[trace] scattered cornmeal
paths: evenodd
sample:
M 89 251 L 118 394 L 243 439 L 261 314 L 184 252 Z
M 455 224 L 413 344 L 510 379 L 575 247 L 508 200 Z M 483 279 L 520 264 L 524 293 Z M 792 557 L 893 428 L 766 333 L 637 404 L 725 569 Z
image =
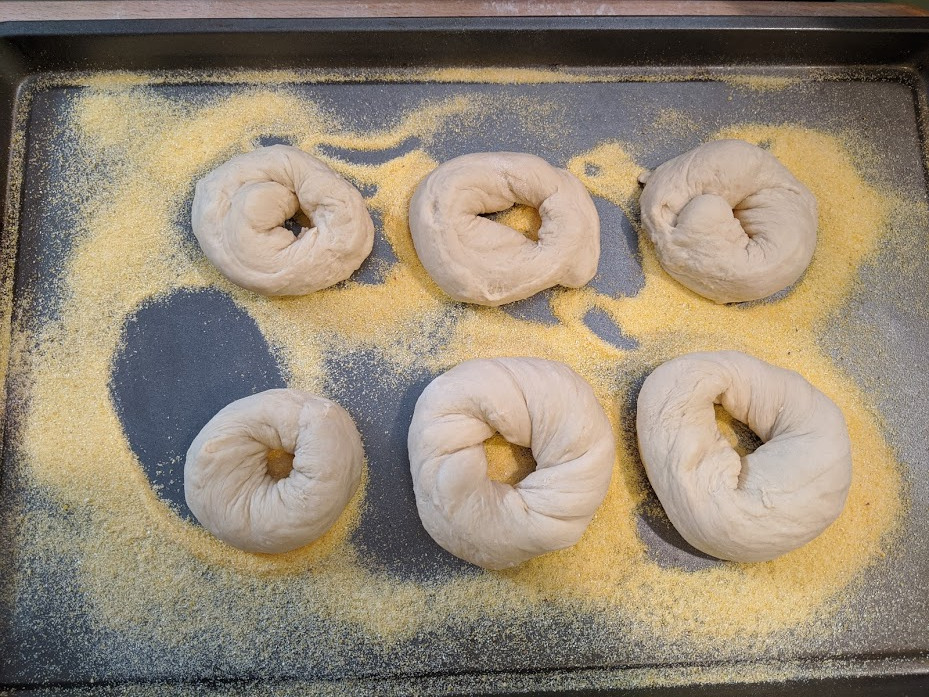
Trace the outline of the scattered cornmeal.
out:
M 755 435 L 747 425 L 734 418 L 721 405 L 715 405 L 717 425 L 721 433 L 741 458 L 753 452 L 761 443 L 760 439 Z
M 537 210 L 529 206 L 517 204 L 503 211 L 493 214 L 489 214 L 487 217 L 501 224 L 506 225 L 518 231 L 530 239 L 537 241 L 539 230 L 541 227 L 541 218 Z
M 805 279 L 778 303 L 722 307 L 701 299 L 663 274 L 650 245 L 639 235 L 645 287 L 633 297 L 610 297 L 591 288 L 554 291 L 550 309 L 560 322 L 551 326 L 516 318 L 502 309 L 451 304 L 417 261 L 406 220 L 409 199 L 418 182 L 438 164 L 418 146 L 378 164 L 353 164 L 324 154 L 325 147 L 364 150 L 397 148 L 415 138 L 426 144 L 452 122 L 467 124 L 468 115 L 494 107 L 487 98 L 462 95 L 422 103 L 381 132 L 352 132 L 325 109 L 284 88 L 252 87 L 203 101 L 164 98 L 128 75 L 97 81 L 77 99 L 69 119 L 89 162 L 107 160 L 106 183 L 84 198 L 78 239 L 62 273 L 68 282 L 59 320 L 34 337 L 15 336 L 13 364 L 23 377 L 29 405 L 18 438 L 28 481 L 81 514 L 79 525 L 62 525 L 54 514 L 30 511 L 21 544 L 52 560 L 61 549 L 77 550 L 81 590 L 98 625 L 180 647 L 207 633 L 222 637 L 231 657 L 268 619 L 264 611 L 281 598 L 293 598 L 284 621 L 301 628 L 325 626 L 382 647 L 419 635 L 439 636 L 450 624 L 490 618 L 516 621 L 537 612 L 622 625 L 624 642 L 644 644 L 654 659 L 703 651 L 731 659 L 779 640 L 812 634 L 862 571 L 884 555 L 904 505 L 901 473 L 869 399 L 819 345 L 823 323 L 848 300 L 861 265 L 874 254 L 887 230 L 889 199 L 863 179 L 838 136 L 795 126 L 737 125 L 715 135 L 765 144 L 815 194 L 820 204 L 820 243 Z M 364 485 L 331 531 L 308 548 L 274 556 L 240 553 L 178 516 L 151 488 L 125 437 L 109 396 L 110 371 L 124 320 L 142 303 L 173 289 L 218 287 L 249 313 L 286 366 L 289 386 L 322 393 L 326 354 L 376 347 L 396 370 L 383 378 L 404 387 L 405 370 L 426 369 L 434 374 L 474 357 L 534 355 L 567 363 L 592 385 L 618 433 L 617 459 L 609 494 L 582 540 L 573 548 L 544 556 L 506 573 L 468 574 L 427 582 L 397 577 L 365 563 L 364 552 L 350 537 L 364 513 Z M 838 404 L 846 415 L 853 443 L 855 478 L 844 513 L 822 536 L 800 549 L 764 565 L 723 564 L 696 573 L 655 564 L 636 528 L 648 494 L 627 416 L 639 379 L 663 360 L 687 351 L 737 349 L 800 372 Z M 230 285 L 202 258 L 178 224 L 178 214 L 196 178 L 269 133 L 287 136 L 297 146 L 321 156 L 360 187 L 377 187 L 368 201 L 398 262 L 385 269 L 383 284 L 348 283 L 306 296 L 271 301 Z M 620 142 L 604 142 L 567 164 L 594 194 L 620 206 L 637 225 L 638 175 L 643 168 Z M 486 444 L 491 477 L 513 483 L 533 469 L 532 457 L 493 438 Z M 583 323 L 592 308 L 603 310 L 639 348 L 622 350 L 601 339 Z M 530 235 L 538 230 L 537 215 L 517 207 L 496 217 Z M 514 71 L 505 80 L 544 83 L 536 74 Z M 500 82 L 501 75 L 472 71 L 472 82 Z
M 275 479 L 282 479 L 287 477 L 293 470 L 294 455 L 283 450 L 277 449 L 270 449 L 267 455 L 267 471 L 270 476 Z
M 530 449 L 509 443 L 498 434 L 484 442 L 484 446 L 488 464 L 488 475 L 490 479 L 514 486 L 537 468 Z
M 731 75 L 723 78 L 723 81 L 734 87 L 759 91 L 776 91 L 785 89 L 802 83 L 798 77 L 784 76 L 772 76 L 756 75 L 752 76 L 740 75 Z

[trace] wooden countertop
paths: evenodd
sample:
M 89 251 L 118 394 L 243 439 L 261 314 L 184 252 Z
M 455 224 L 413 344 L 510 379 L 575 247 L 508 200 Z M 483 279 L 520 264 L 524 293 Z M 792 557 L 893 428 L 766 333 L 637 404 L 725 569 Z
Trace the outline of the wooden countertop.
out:
M 390 2 L 338 0 L 45 0 L 32 1 L 11 0 L 0 2 L 0 21 L 131 19 L 380 17 L 530 16 L 587 15 L 640 16 L 698 15 L 807 16 L 906 17 L 929 16 L 928 11 L 910 5 L 889 3 L 808 2 L 694 0 L 616 0 L 610 1 L 572 0 L 407 0 Z

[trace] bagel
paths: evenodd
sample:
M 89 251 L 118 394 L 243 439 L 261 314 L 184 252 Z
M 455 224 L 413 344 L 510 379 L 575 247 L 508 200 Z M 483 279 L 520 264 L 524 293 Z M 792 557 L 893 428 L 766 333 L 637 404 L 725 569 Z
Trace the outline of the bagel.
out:
M 465 154 L 439 166 L 419 184 L 411 200 L 409 222 L 416 253 L 432 279 L 453 299 L 491 307 L 524 299 L 552 286 L 583 287 L 597 272 L 600 250 L 599 215 L 587 190 L 574 175 L 530 154 L 503 152 Z M 516 203 L 538 209 L 542 221 L 536 242 L 508 226 L 480 216 L 509 209 Z
M 578 541 L 607 493 L 615 457 L 615 444 L 611 424 L 589 385 L 565 364 L 534 358 L 500 358 L 467 360 L 431 381 L 416 403 L 408 440 L 411 471 L 418 512 L 426 530 L 440 546 L 462 559 L 491 570 L 512 567 L 535 556 L 571 546 Z M 510 442 L 531 449 L 537 469 L 514 486 L 489 479 L 483 442 L 497 432 Z
M 640 199 L 642 222 L 655 248 L 659 261 L 666 272 L 689 289 L 718 303 L 742 302 L 764 298 L 791 285 L 801 277 L 811 261 L 817 238 L 817 204 L 814 195 L 769 152 L 741 140 L 721 140 L 702 145 L 663 164 L 653 171 L 639 176 L 645 186 Z
M 199 522 L 219 539 L 241 550 L 250 552 L 281 553 L 304 546 L 322 536 L 335 522 L 359 486 L 364 456 L 360 436 L 350 416 L 338 404 L 296 389 L 273 389 L 240 399 L 224 407 L 202 429 L 189 448 L 184 468 L 185 501 Z
M 647 377 L 639 394 L 636 423 L 640 454 L 649 479 L 671 522 L 686 541 L 702 552 L 721 559 L 744 562 L 767 561 L 802 546 L 823 532 L 842 512 L 852 479 L 851 442 L 841 409 L 798 374 L 736 351 L 687 354 L 662 364 Z M 741 458 L 718 430 L 714 407 L 719 403 L 735 418 L 749 426 L 763 442 L 755 451 Z
M 294 147 L 275 145 L 234 157 L 197 182 L 192 208 L 193 231 L 205 255 L 226 278 L 240 286 L 266 296 L 303 295 L 328 287 L 349 277 L 372 251 L 375 227 L 360 192 L 321 161 Z M 311 223 L 296 236 L 282 224 L 301 210 Z

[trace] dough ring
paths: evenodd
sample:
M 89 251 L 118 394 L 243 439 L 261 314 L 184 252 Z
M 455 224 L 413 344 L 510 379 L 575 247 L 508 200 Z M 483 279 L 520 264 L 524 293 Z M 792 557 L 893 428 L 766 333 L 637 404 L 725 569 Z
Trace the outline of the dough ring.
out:
M 237 285 L 267 296 L 302 295 L 330 286 L 349 277 L 370 253 L 373 245 L 374 227 L 363 198 L 357 190 L 321 161 L 294 147 L 276 144 L 234 157 L 197 182 L 192 209 L 192 226 L 203 252 L 224 276 Z M 282 224 L 301 210 L 312 224 L 296 236 Z
M 184 469 L 185 498 L 190 509 L 204 527 L 224 542 L 247 552 L 279 553 L 299 548 L 319 538 L 333 525 L 358 487 L 364 455 L 360 437 L 349 414 L 333 402 L 299 390 L 273 389 L 240 399 L 224 407 L 202 429 L 189 448 Z M 269 453 L 280 456 L 282 451 L 293 455 L 292 472 L 279 480 L 269 473 Z
M 523 299 L 552 286 L 581 287 L 596 275 L 600 251 L 600 227 L 598 214 L 590 196 L 581 182 L 568 171 L 555 168 L 539 157 L 523 153 L 494 152 L 463 155 L 438 166 L 418 187 L 411 201 L 409 223 L 415 248 L 421 262 L 434 281 L 454 300 L 490 306 L 495 306 Z M 510 227 L 480 216 L 508 209 L 515 204 L 527 205 L 538 209 L 542 221 L 537 243 Z
M 739 352 L 692 353 L 664 363 L 647 377 L 638 398 L 637 427 L 640 454 L 654 491 L 678 532 L 694 547 L 715 557 L 740 562 L 766 561 L 804 545 L 825 530 L 842 512 L 851 482 L 851 445 L 843 414 L 830 399 L 797 374 Z M 765 443 L 741 459 L 718 430 L 713 405 L 721 404 L 733 417 L 747 424 Z
M 813 194 L 767 151 L 740 140 L 722 140 L 708 143 L 664 163 L 655 170 L 640 177 L 645 186 L 641 199 L 642 221 L 655 247 L 661 265 L 675 279 L 698 294 L 720 303 L 739 302 L 764 298 L 795 283 L 809 265 L 816 245 L 817 227 L 817 205 Z
M 589 385 L 565 364 L 534 358 L 501 358 L 465 361 L 432 381 L 416 403 L 408 440 L 412 476 L 418 511 L 424 527 L 438 544 L 460 558 L 490 570 L 512 567 L 535 556 L 576 544 L 607 493 L 615 457 L 615 445 L 611 425 Z M 531 449 L 538 467 L 515 486 L 489 480 L 483 442 L 497 432 L 510 442 Z

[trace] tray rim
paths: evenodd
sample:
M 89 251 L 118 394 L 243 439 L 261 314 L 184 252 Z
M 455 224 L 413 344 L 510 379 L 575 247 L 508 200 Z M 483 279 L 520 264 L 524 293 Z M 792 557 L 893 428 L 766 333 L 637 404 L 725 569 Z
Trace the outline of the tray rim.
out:
M 667 0 L 659 5 L 648 0 L 610 0 L 604 3 L 585 0 L 547 0 L 543 4 L 532 0 L 515 0 L 504 5 L 486 0 L 406 0 L 399 2 L 380 0 L 353 7 L 339 2 L 294 2 L 290 0 L 270 0 L 262 4 L 259 13 L 249 0 L 229 0 L 213 5 L 185 7 L 173 2 L 126 0 L 61 1 L 35 0 L 20 2 L 11 0 L 0 9 L 0 18 L 45 20 L 58 18 L 63 14 L 75 19 L 138 18 L 221 18 L 265 16 L 272 17 L 334 17 L 357 16 L 400 17 L 449 16 L 542 16 L 602 14 L 619 16 L 638 15 L 752 15 L 775 16 L 927 16 L 929 12 L 908 3 L 840 2 L 825 5 L 820 2 L 766 2 L 762 11 L 758 3 L 744 0 L 729 2 L 706 0 L 697 3 L 690 0 Z
M 929 14 L 916 16 L 800 15 L 709 15 L 696 13 L 669 15 L 553 15 L 523 16 L 501 15 L 410 17 L 406 16 L 244 17 L 60 19 L 0 19 L 0 38 L 27 36 L 62 36 L 115 34 L 122 35 L 178 33 L 251 33 L 259 30 L 280 32 L 333 31 L 487 30 L 492 29 L 521 30 L 558 29 L 617 30 L 797 30 L 830 32 L 849 31 L 869 33 L 929 33 Z
M 416 31 L 438 32 L 525 31 L 586 31 L 609 32 L 677 31 L 686 33 L 716 30 L 728 33 L 748 31 L 817 33 L 822 32 L 848 32 L 860 35 L 886 34 L 892 36 L 906 35 L 918 37 L 922 48 L 913 61 L 861 66 L 875 72 L 888 69 L 911 75 L 921 148 L 926 162 L 929 106 L 926 85 L 929 75 L 929 17 L 781 17 L 692 15 L 641 17 L 500 17 L 364 18 L 189 19 L 143 19 L 23 21 L 0 21 L 0 95 L 11 91 L 10 114 L 0 117 L 0 158 L 6 163 L 0 170 L 0 189 L 5 213 L 0 238 L 0 260 L 16 253 L 19 221 L 13 222 L 22 190 L 8 190 L 8 176 L 17 164 L 14 149 L 10 147 L 10 127 L 28 117 L 35 78 L 63 71 L 42 69 L 41 63 L 31 65 L 27 54 L 22 62 L 3 54 L 4 42 L 10 39 L 119 36 L 141 39 L 153 35 L 288 33 L 320 32 L 337 34 L 374 32 L 405 33 Z M 858 670 L 844 670 L 801 679 L 791 678 L 762 683 L 711 682 L 700 685 L 680 684 L 640 693 L 676 695 L 702 694 L 717 687 L 764 695 L 813 694 L 849 686 L 849 681 L 888 680 L 886 691 L 878 685 L 866 694 L 897 694 L 891 681 L 904 677 L 916 680 L 907 687 L 929 687 L 929 651 L 876 657 L 856 656 L 850 659 L 859 664 Z M 456 682 L 471 676 L 495 676 L 490 672 L 435 674 L 400 678 L 388 677 L 350 681 L 375 685 L 434 680 L 454 690 Z M 544 687 L 548 675 L 590 672 L 606 677 L 622 672 L 622 668 L 569 669 L 500 673 L 498 677 L 523 676 Z M 0 331 L 9 335 L 12 309 L 14 272 L 0 274 Z M 18 685 L 0 683 L 0 695 L 8 689 L 80 691 L 92 684 L 40 684 Z M 177 687 L 208 686 L 218 684 L 209 680 L 170 682 Z M 6 444 L 5 390 L 0 425 L 4 432 L 0 449 Z M 122 687 L 152 685 L 144 682 L 121 682 L 108 685 Z M 765 663 L 748 661 L 737 665 L 747 668 Z M 794 661 L 798 665 L 817 665 L 822 661 Z M 618 688 L 624 694 L 638 694 L 638 689 Z M 27 150 L 23 147 L 18 165 L 22 167 Z M 221 682 L 230 686 L 241 681 Z M 92 683 L 101 688 L 109 683 Z

